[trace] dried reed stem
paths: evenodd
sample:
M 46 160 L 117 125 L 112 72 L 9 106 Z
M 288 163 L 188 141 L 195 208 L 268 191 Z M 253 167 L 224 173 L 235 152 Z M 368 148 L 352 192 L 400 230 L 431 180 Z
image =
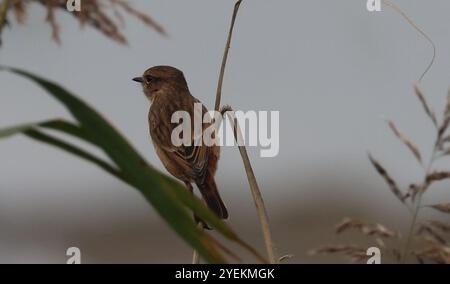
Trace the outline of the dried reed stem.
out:
M 244 165 L 251 191 L 255 204 L 257 212 L 262 228 L 264 240 L 270 263 L 278 263 L 279 261 L 276 252 L 270 228 L 270 225 L 267 212 L 265 208 L 263 199 L 252 168 L 245 146 L 241 145 L 239 149 Z M 215 104 L 215 110 L 219 111 L 221 103 L 221 97 L 224 75 L 234 27 L 237 14 L 242 0 L 238 0 L 235 5 L 234 8 L 227 40 L 222 61 L 217 88 Z M 229 117 L 233 127 L 236 141 L 239 141 L 238 137 L 242 137 L 240 128 L 236 120 Z
M 228 57 L 229 50 L 231 45 L 231 41 L 235 22 L 239 8 L 241 4 L 242 0 L 240 0 L 235 3 L 234 9 L 228 34 L 228 36 L 222 60 L 221 66 L 218 83 L 216 93 L 215 107 L 215 111 L 219 111 L 220 109 L 221 99 L 222 89 L 224 77 L 225 70 Z
M 229 120 L 234 131 L 234 135 L 235 139 L 238 144 L 238 148 L 241 155 L 252 194 L 262 229 L 264 240 L 270 263 L 273 264 L 279 263 L 279 259 L 277 256 L 275 246 L 273 241 L 268 215 L 264 203 L 263 198 L 261 193 L 249 159 L 247 151 L 245 146 L 238 143 L 243 141 L 241 129 L 237 120 L 233 113 L 231 108 L 228 109 L 232 112 L 227 112 Z

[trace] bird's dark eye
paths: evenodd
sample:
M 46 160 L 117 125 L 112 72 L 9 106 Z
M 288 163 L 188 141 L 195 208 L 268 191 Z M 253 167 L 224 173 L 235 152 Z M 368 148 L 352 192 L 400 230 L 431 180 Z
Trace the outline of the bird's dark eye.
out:
M 151 84 L 149 83 L 153 83 L 158 79 L 155 77 L 150 75 L 146 75 L 148 76 L 145 76 L 146 83 Z

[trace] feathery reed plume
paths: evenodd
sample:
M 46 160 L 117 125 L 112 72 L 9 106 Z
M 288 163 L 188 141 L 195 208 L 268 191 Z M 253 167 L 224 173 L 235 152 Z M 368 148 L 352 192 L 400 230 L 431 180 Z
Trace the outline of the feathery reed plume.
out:
M 435 209 L 444 213 L 450 213 L 450 203 L 441 203 L 437 204 L 429 206 L 430 207 Z
M 382 176 L 385 181 L 389 187 L 392 193 L 403 203 L 404 203 L 404 201 L 407 196 L 407 194 L 402 193 L 402 192 L 399 188 L 394 180 L 389 174 L 381 165 L 377 160 L 376 160 L 369 154 L 368 156 L 370 161 L 380 176 Z
M 400 252 L 394 248 L 389 248 L 386 244 L 388 241 L 393 243 L 400 238 L 400 234 L 380 224 L 367 224 L 358 219 L 346 217 L 335 227 L 335 234 L 341 234 L 353 230 L 371 239 L 377 246 L 381 247 L 383 251 L 383 255 L 389 255 L 394 259 L 398 259 Z M 325 255 L 338 254 L 348 259 L 353 263 L 365 263 L 370 257 L 367 253 L 367 249 L 360 245 L 336 244 L 329 244 L 309 251 L 309 255 Z
M 394 122 L 389 120 L 388 123 L 389 126 L 397 138 L 400 140 L 408 147 L 420 164 L 422 164 L 422 160 L 420 152 L 416 144 L 408 138 L 395 126 Z
M 432 153 L 428 163 L 424 168 L 424 177 L 421 183 L 410 185 L 408 191 L 403 200 L 405 204 L 412 214 L 412 218 L 409 231 L 404 249 L 402 255 L 401 261 L 405 263 L 411 254 L 415 256 L 417 260 L 421 263 L 426 260 L 430 261 L 437 260 L 437 258 L 430 257 L 423 252 L 419 253 L 415 251 L 409 251 L 414 237 L 431 238 L 435 241 L 438 241 L 442 246 L 446 244 L 445 238 L 441 237 L 433 228 L 433 226 L 424 223 L 420 224 L 419 229 L 415 232 L 417 225 L 420 210 L 423 208 L 422 203 L 423 194 L 429 189 L 434 182 L 450 179 L 450 171 L 437 170 L 433 170 L 434 162 L 439 158 L 447 155 L 450 153 L 446 144 L 447 138 L 445 134 L 449 126 L 450 120 L 450 112 L 449 101 L 449 97 L 443 113 L 442 121 L 439 123 L 434 113 L 428 104 L 423 94 L 417 85 L 415 88 L 415 93 L 423 107 L 425 113 L 431 120 L 436 130 L 436 139 L 433 145 Z M 418 159 L 419 149 L 412 141 L 408 139 L 397 129 L 392 122 L 389 125 L 397 137 L 410 149 L 414 156 Z M 438 203 L 429 207 L 445 213 L 450 213 L 450 203 Z M 386 179 L 378 167 L 374 166 L 378 173 Z M 433 224 L 442 224 L 438 220 Z M 438 249 L 435 245 L 432 250 Z M 394 193 L 397 197 L 399 195 Z
M 50 25 L 52 32 L 52 38 L 57 44 L 61 43 L 60 34 L 60 28 L 55 17 L 55 12 L 58 11 L 68 13 L 77 19 L 82 26 L 87 25 L 99 31 L 108 38 L 120 44 L 127 44 L 126 38 L 122 31 L 125 23 L 121 11 L 122 11 L 138 19 L 146 25 L 152 28 L 161 35 L 166 35 L 165 29 L 148 15 L 136 9 L 126 1 L 122 0 L 83 0 L 81 11 L 68 12 L 66 6 L 67 0 L 0 0 L 0 38 L 2 29 L 7 21 L 7 15 L 9 11 L 13 12 L 18 23 L 21 24 L 25 23 L 28 6 L 32 3 L 36 3 L 45 7 L 47 11 L 47 15 L 46 20 Z
M 394 196 L 402 202 L 411 214 L 411 221 L 403 250 L 401 254 L 399 249 L 401 236 L 400 234 L 387 228 L 380 224 L 368 225 L 356 218 L 346 218 L 336 226 L 336 233 L 339 234 L 352 229 L 364 235 L 374 237 L 377 244 L 384 248 L 384 253 L 388 253 L 396 262 L 407 262 L 411 256 L 419 263 L 450 263 L 450 224 L 435 220 L 419 222 L 419 212 L 424 208 L 430 208 L 446 214 L 450 214 L 450 202 L 443 202 L 426 206 L 422 205 L 423 196 L 434 183 L 450 179 L 450 170 L 433 169 L 435 161 L 440 158 L 450 155 L 450 137 L 447 133 L 450 123 L 450 92 L 447 100 L 440 123 L 419 87 L 415 86 L 414 91 L 423 108 L 424 112 L 431 121 L 436 132 L 431 157 L 425 166 L 418 147 L 411 139 L 405 136 L 392 121 L 388 121 L 388 125 L 398 139 L 408 148 L 410 152 L 420 163 L 424 171 L 424 175 L 422 181 L 418 183 L 411 183 L 406 189 L 402 189 L 399 185 L 383 166 L 370 153 L 368 157 L 375 170 L 383 179 Z M 328 245 L 312 252 L 324 254 L 339 253 L 356 260 L 363 260 L 354 257 L 358 251 L 355 247 L 343 245 L 332 246 Z M 391 246 L 388 250 L 383 239 L 397 240 L 396 246 Z M 412 249 L 413 239 L 418 241 L 415 245 L 420 249 Z

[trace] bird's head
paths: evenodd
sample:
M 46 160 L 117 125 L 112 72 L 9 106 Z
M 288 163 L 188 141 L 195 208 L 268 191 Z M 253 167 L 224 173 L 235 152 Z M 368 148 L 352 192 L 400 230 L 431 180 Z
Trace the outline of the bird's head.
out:
M 176 68 L 169 66 L 155 66 L 146 70 L 143 75 L 139 77 L 133 78 L 133 81 L 137 82 L 142 84 L 143 90 L 145 95 L 151 100 L 157 95 L 162 93 L 180 90 L 188 89 L 186 81 L 182 71 Z

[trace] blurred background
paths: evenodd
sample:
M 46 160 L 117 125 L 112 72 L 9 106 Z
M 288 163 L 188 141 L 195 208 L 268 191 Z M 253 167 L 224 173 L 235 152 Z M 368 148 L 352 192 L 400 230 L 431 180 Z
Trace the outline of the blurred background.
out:
M 370 164 L 367 155 L 368 150 L 383 164 L 403 187 L 422 179 L 423 171 L 410 153 L 392 134 L 384 121 L 391 118 L 422 150 L 422 154 L 427 161 L 434 141 L 433 127 L 414 95 L 413 87 L 431 59 L 433 49 L 407 22 L 391 9 L 384 6 L 381 12 L 368 13 L 365 1 L 302 0 L 266 1 L 245 0 L 239 13 L 225 78 L 222 102 L 241 110 L 280 110 L 280 153 L 275 158 L 260 158 L 257 146 L 248 150 L 267 206 L 279 254 L 294 254 L 288 263 L 347 262 L 340 257 L 308 256 L 309 249 L 331 243 L 351 243 L 356 241 L 352 235 L 335 236 L 333 226 L 345 216 L 354 216 L 369 222 L 378 222 L 404 233 L 409 228 L 410 214 L 391 193 Z M 148 14 L 166 29 L 168 36 L 164 37 L 128 15 L 124 31 L 129 45 L 118 45 L 90 28 L 80 29 L 78 22 L 66 13 L 55 13 L 60 26 L 62 46 L 51 41 L 51 30 L 44 20 L 47 12 L 41 6 L 31 5 L 25 25 L 17 25 L 11 16 L 13 26 L 3 31 L 0 64 L 23 68 L 58 82 L 94 106 L 111 121 L 152 164 L 165 172 L 149 140 L 147 121 L 148 104 L 140 87 L 130 80 L 152 65 L 172 65 L 184 71 L 192 94 L 212 109 L 219 68 L 234 1 L 169 1 L 165 0 L 143 1 L 128 1 L 136 8 Z M 74 246 L 81 248 L 82 263 L 189 263 L 192 251 L 162 220 L 138 192 L 95 167 L 55 149 L 18 136 L 0 142 L 0 263 L 66 263 L 66 248 Z M 437 60 L 420 85 L 429 102 L 439 115 L 444 107 L 450 80 L 450 56 L 449 1 L 397 0 L 397 4 L 433 39 L 437 48 Z M 216 181 L 230 213 L 229 223 L 245 239 L 264 251 L 263 239 L 240 156 L 236 148 L 223 147 Z M 71 117 L 61 106 L 31 82 L 4 72 L 0 72 L 0 127 L 58 117 Z M 438 183 L 425 197 L 424 204 L 449 198 L 448 183 Z M 421 219 L 435 217 L 439 214 L 423 209 Z M 443 168 L 450 166 L 444 158 L 438 165 Z

